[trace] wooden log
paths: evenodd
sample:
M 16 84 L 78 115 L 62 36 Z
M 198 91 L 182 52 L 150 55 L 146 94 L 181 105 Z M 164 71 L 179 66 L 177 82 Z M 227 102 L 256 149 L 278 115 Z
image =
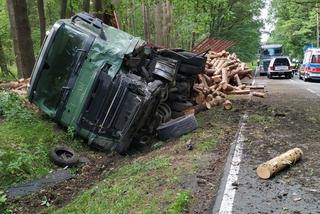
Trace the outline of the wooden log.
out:
M 198 74 L 198 79 L 199 77 L 200 83 L 202 83 L 204 86 L 204 88 L 208 88 L 209 87 L 207 82 L 206 81 L 205 77 L 201 74 Z
M 239 95 L 250 94 L 250 90 L 234 90 L 227 93 L 228 94 Z
M 212 76 L 212 79 L 214 83 L 220 83 L 222 80 L 221 76 L 222 77 L 221 75 L 214 75 L 216 76 Z
M 238 89 L 243 90 L 246 88 L 246 85 L 243 84 L 243 85 L 237 87 Z
M 196 114 L 207 109 L 206 105 L 204 104 L 206 103 L 204 103 L 194 106 L 191 107 L 185 110 L 184 111 L 185 115 L 187 112 L 188 114 L 192 113 Z
M 206 102 L 211 102 L 209 101 L 213 100 L 213 96 L 214 95 L 210 94 L 206 97 Z
M 211 102 L 206 102 L 206 105 L 208 109 L 209 109 L 214 106 L 217 106 L 223 103 L 224 101 L 224 100 L 221 96 L 217 96 L 210 101 Z
M 206 82 L 209 88 L 211 85 L 213 85 L 214 82 L 213 81 L 208 75 L 204 74 L 203 73 L 203 77 L 204 77 Z
M 206 67 L 205 72 L 208 76 L 213 76 L 213 74 L 214 74 L 216 70 L 213 68 L 207 68 Z
M 0 89 L 11 89 L 15 88 L 19 86 L 19 83 L 17 82 L 8 82 L 6 83 L 1 83 L 0 85 Z
M 227 100 L 225 100 L 223 104 L 224 108 L 224 109 L 228 110 L 232 109 L 232 105 L 231 101 Z
M 252 95 L 258 97 L 265 98 L 265 93 L 261 92 L 252 92 Z
M 220 91 L 217 91 L 217 95 L 223 98 L 227 97 L 225 96 L 227 95 Z
M 198 104 L 202 104 L 205 100 L 205 95 L 201 92 L 200 94 L 199 92 L 195 99 L 196 103 Z
M 213 68 L 217 68 L 218 65 L 221 61 L 221 59 L 217 59 L 213 64 Z
M 237 86 L 241 86 L 242 84 L 242 83 L 237 73 L 236 75 L 235 73 L 234 77 L 233 77 L 237 85 Z
M 221 91 L 222 87 L 222 84 L 219 84 L 215 91 L 216 92 Z
M 222 69 L 222 83 L 228 83 L 227 69 L 226 71 L 226 69 Z
M 224 82 L 222 85 L 222 86 L 223 91 L 227 91 L 225 92 L 236 90 L 236 88 L 229 84 Z
M 217 84 L 215 84 L 209 87 L 209 88 L 211 92 L 211 93 L 215 92 L 219 85 Z
M 253 85 L 251 86 L 247 86 L 247 88 L 252 89 L 263 89 L 266 87 L 263 85 Z
M 264 163 L 258 166 L 256 172 L 259 177 L 263 179 L 267 179 L 271 177 L 271 176 L 285 168 L 285 167 L 290 166 L 296 162 L 296 161 L 300 160 L 303 154 L 303 151 L 299 148 L 294 148 Z

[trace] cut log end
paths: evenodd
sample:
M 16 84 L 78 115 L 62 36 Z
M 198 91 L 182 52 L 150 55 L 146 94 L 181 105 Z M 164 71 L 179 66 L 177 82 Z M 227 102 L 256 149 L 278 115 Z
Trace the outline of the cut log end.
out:
M 268 167 L 264 165 L 260 165 L 260 167 L 259 165 L 256 171 L 258 176 L 263 179 L 269 179 L 271 176 L 272 175 Z
M 267 179 L 271 177 L 278 172 L 287 167 L 293 164 L 297 161 L 300 160 L 303 154 L 302 150 L 299 148 L 294 148 L 262 164 L 258 166 L 256 172 L 259 177 L 263 179 Z

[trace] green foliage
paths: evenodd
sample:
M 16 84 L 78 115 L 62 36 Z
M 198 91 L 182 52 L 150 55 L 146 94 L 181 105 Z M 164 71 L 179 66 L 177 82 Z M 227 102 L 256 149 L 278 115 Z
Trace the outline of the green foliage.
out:
M 31 121 L 33 114 L 29 112 L 26 108 L 23 107 L 23 98 L 20 97 L 12 92 L 0 91 L 0 115 L 3 116 L 8 119 Z
M 178 214 L 183 213 L 184 208 L 186 207 L 188 203 L 191 198 L 191 193 L 188 191 L 184 191 L 179 193 L 178 192 L 176 200 L 172 205 L 167 213 Z
M 236 42 L 236 47 L 232 49 L 234 50 L 242 60 L 247 61 L 253 60 L 260 45 L 260 34 L 259 30 L 262 26 L 262 22 L 257 18 L 263 5 L 264 0 L 246 0 L 242 1 L 224 0 L 214 1 L 206 0 L 202 1 L 198 0 L 172 0 L 173 16 L 171 36 L 174 41 L 173 46 L 189 49 L 193 39 L 198 42 L 209 36 L 216 38 L 232 40 Z M 155 41 L 155 25 L 154 21 L 155 11 L 155 4 L 164 2 L 164 0 L 157 1 L 153 0 L 144 1 L 140 0 L 135 1 L 127 0 L 123 0 L 117 9 L 123 29 L 137 36 L 143 37 L 143 16 L 141 8 L 141 1 L 149 6 L 149 24 L 151 31 L 151 42 Z
M 316 1 L 306 1 L 309 3 L 299 3 L 298 1 L 294 1 L 272 0 L 272 6 L 270 12 L 272 16 L 271 19 L 276 20 L 274 29 L 268 42 L 273 43 L 282 43 L 284 46 L 287 55 L 293 58 L 303 59 L 303 49 L 304 45 L 308 44 L 312 44 L 316 46 Z
M 52 145 L 61 144 L 61 142 L 68 142 L 68 135 L 62 131 L 60 131 L 55 128 L 55 124 L 42 120 L 40 116 L 24 107 L 25 100 L 22 98 L 12 93 L 1 91 L 0 94 L 0 187 L 5 187 L 24 180 L 46 175 L 51 170 L 53 166 L 49 160 L 47 155 L 49 150 Z

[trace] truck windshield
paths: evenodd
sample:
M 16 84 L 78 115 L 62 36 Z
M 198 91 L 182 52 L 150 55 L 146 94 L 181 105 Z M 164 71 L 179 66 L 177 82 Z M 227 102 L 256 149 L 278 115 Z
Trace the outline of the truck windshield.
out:
M 269 48 L 267 49 L 263 49 L 262 54 L 262 55 L 269 56 L 276 56 L 281 55 L 282 51 L 282 49 L 280 48 Z
M 47 55 L 44 59 L 42 70 L 38 72 L 40 76 L 34 92 L 34 102 L 38 104 L 40 108 L 48 114 L 54 116 L 59 103 L 63 92 L 62 88 L 67 85 L 70 75 L 74 70 L 79 55 L 79 51 L 81 51 L 86 43 L 89 36 L 85 34 L 76 30 L 71 26 L 66 25 L 62 25 L 58 30 L 51 45 L 48 49 L 42 51 L 47 51 Z

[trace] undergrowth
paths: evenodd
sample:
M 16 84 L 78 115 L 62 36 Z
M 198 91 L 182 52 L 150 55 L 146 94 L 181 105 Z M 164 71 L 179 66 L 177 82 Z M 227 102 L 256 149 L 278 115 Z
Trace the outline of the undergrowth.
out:
M 46 175 L 53 167 L 51 163 L 48 159 L 48 151 L 52 145 L 64 143 L 68 141 L 70 142 L 68 135 L 62 131 L 56 128 L 54 123 L 41 119 L 40 115 L 24 107 L 25 98 L 20 97 L 13 93 L 4 91 L 0 91 L 0 173 L 0 189 L 8 187 L 25 180 Z

